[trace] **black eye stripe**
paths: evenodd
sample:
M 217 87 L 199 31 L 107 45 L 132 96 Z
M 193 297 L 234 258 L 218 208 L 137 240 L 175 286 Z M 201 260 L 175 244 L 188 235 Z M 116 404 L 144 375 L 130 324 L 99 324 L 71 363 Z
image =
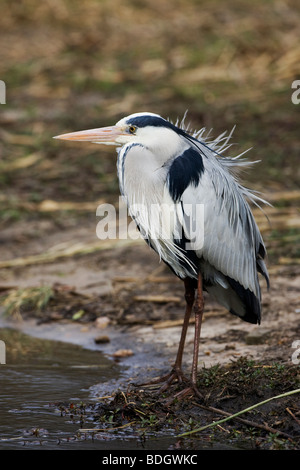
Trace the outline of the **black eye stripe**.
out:
M 136 128 L 140 128 L 149 126 L 160 127 L 170 128 L 171 129 L 180 135 L 186 136 L 188 135 L 185 131 L 174 125 L 170 122 L 166 120 L 159 116 L 141 115 L 143 116 L 140 116 L 134 117 L 127 121 L 127 123 L 130 127 L 132 126 L 136 126 Z
M 132 117 L 129 121 L 127 121 L 130 126 L 144 127 L 148 126 L 165 127 L 169 127 L 169 122 L 160 117 L 156 116 L 145 115 L 141 115 L 141 116 Z

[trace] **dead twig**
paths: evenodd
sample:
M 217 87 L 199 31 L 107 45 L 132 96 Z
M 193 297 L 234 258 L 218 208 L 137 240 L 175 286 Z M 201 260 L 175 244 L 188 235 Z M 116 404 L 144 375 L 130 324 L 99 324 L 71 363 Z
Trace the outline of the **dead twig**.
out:
M 184 437 L 201 431 L 206 429 L 210 427 L 216 426 L 231 419 L 235 419 L 241 415 L 273 400 L 282 398 L 298 393 L 300 393 L 300 389 L 297 389 L 290 391 L 270 398 L 262 401 L 251 406 L 236 413 L 232 414 L 226 412 L 222 410 L 216 409 L 212 407 L 208 407 L 212 411 L 228 416 L 221 420 L 217 421 L 213 421 L 212 423 L 182 434 L 177 437 Z M 288 438 L 292 438 L 293 437 L 281 431 L 276 430 L 265 425 L 261 425 L 258 423 L 252 423 L 250 420 L 250 426 L 261 427 L 269 432 L 273 432 L 283 435 Z M 202 406 L 201 404 L 197 406 Z
M 291 436 L 283 432 L 273 428 L 267 425 L 261 424 L 244 418 L 236 417 L 234 419 L 248 426 L 257 428 L 262 429 L 268 432 L 280 434 L 287 438 L 291 438 Z M 225 411 L 217 408 L 208 406 L 200 405 L 196 403 L 193 403 L 197 406 L 207 411 L 208 411 L 222 415 L 230 418 L 232 416 L 231 413 Z
M 299 426 L 300 424 L 300 420 L 293 414 L 291 410 L 287 407 L 286 410 L 293 418 L 297 423 Z
M 102 432 L 115 431 L 132 425 L 135 424 L 135 421 L 131 421 L 133 422 L 130 422 L 120 426 L 107 428 L 84 428 L 77 430 L 81 433 L 92 432 Z
M 137 243 L 139 240 L 112 240 L 98 241 L 94 243 L 78 243 L 67 246 L 62 249 L 52 250 L 50 249 L 46 252 L 40 254 L 0 261 L 0 268 L 22 267 L 31 265 L 49 263 L 61 259 L 78 255 L 82 255 L 113 248 L 119 248 Z
M 155 322 L 157 323 L 153 324 L 153 329 L 160 329 L 173 327 L 182 326 L 183 324 L 183 319 L 179 319 L 177 320 L 170 320 Z M 194 323 L 194 319 L 193 317 L 190 321 L 190 324 Z
M 146 302 L 163 303 L 174 302 L 178 303 L 181 302 L 182 299 L 180 297 L 176 296 L 155 295 L 138 295 L 140 296 L 135 296 L 134 299 L 135 301 Z

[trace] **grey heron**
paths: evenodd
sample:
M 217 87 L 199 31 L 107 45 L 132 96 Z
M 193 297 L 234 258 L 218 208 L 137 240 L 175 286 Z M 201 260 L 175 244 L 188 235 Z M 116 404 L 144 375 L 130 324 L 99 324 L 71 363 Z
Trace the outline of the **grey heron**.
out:
M 239 166 L 250 164 L 245 158 L 224 156 L 230 136 L 225 133 L 210 142 L 203 135 L 203 131 L 192 132 L 183 124 L 174 124 L 156 114 L 144 112 L 129 115 L 110 127 L 99 128 L 59 135 L 55 138 L 76 141 L 84 141 L 117 146 L 117 170 L 121 193 L 126 200 L 129 212 L 147 242 L 178 277 L 184 281 L 186 308 L 177 354 L 172 371 L 162 378 L 165 382 L 161 389 L 165 390 L 173 381 L 186 382 L 182 370 L 182 361 L 186 335 L 191 314 L 194 308 L 195 319 L 194 348 L 189 386 L 184 390 L 198 390 L 196 385 L 200 334 L 204 305 L 203 290 L 213 297 L 231 313 L 250 323 L 261 323 L 261 294 L 258 273 L 263 274 L 269 287 L 269 279 L 265 261 L 266 249 L 261 235 L 252 213 L 249 203 L 266 202 L 255 193 L 242 185 L 239 181 L 235 171 Z

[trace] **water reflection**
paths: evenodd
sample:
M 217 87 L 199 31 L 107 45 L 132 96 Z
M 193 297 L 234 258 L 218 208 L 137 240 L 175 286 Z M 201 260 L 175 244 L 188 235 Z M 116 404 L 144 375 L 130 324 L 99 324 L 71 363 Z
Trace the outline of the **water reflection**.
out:
M 148 437 L 145 441 L 130 429 L 86 435 L 78 431 L 81 427 L 95 428 L 99 426 L 93 420 L 92 408 L 98 401 L 94 388 L 98 384 L 97 391 L 118 388 L 118 383 L 124 381 L 123 366 L 121 375 L 119 366 L 107 358 L 98 351 L 85 349 L 70 343 L 35 338 L 11 329 L 0 328 L 0 337 L 6 344 L 6 364 L 0 364 L 0 450 L 7 449 L 52 449 L 87 449 L 128 451 L 147 450 L 177 449 L 177 439 L 173 431 L 163 435 Z M 183 449 L 198 449 L 211 448 L 209 444 L 191 438 L 180 443 Z M 227 445 L 222 443 L 214 443 L 213 449 L 228 449 Z M 82 403 L 86 405 L 83 427 L 81 421 L 81 411 Z
M 78 404 L 82 401 L 91 399 L 89 392 L 89 388 L 96 383 L 109 381 L 115 379 L 120 374 L 117 365 L 108 359 L 99 352 L 87 350 L 75 345 L 31 337 L 20 332 L 9 329 L 0 329 L 0 337 L 6 344 L 6 364 L 0 364 L 0 449 L 10 448 L 28 444 L 57 446 L 62 440 L 74 439 L 74 435 L 78 429 L 78 422 L 60 418 L 60 411 L 55 403 L 62 402 Z

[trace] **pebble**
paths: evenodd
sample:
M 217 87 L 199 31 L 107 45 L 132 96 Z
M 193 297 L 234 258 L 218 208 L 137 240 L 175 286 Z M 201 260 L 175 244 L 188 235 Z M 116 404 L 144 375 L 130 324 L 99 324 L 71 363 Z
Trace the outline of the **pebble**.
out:
M 100 329 L 106 328 L 110 323 L 110 318 L 105 316 L 101 317 L 98 317 L 95 321 L 95 326 Z
M 130 349 L 119 349 L 113 353 L 113 357 L 119 358 L 122 357 L 126 357 L 131 356 L 133 355 L 133 351 Z
M 94 342 L 97 344 L 103 344 L 108 343 L 110 342 L 110 338 L 106 335 L 101 335 L 103 336 L 99 336 L 94 339 Z

